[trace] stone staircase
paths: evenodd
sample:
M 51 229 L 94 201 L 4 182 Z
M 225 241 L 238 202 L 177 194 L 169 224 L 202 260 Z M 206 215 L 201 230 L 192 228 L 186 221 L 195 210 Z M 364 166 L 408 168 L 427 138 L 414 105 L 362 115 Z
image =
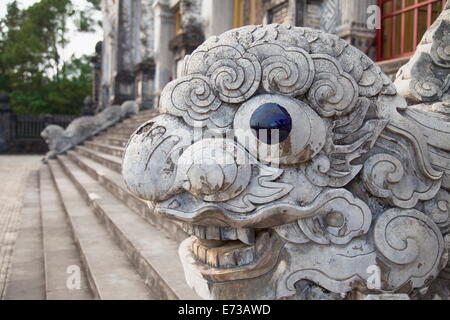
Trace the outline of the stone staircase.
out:
M 179 224 L 163 219 L 152 213 L 146 203 L 130 194 L 127 190 L 121 175 L 121 158 L 130 134 L 141 124 L 155 115 L 154 111 L 147 110 L 127 119 L 45 165 L 31 175 L 24 203 L 21 228 L 14 253 L 9 281 L 4 299 L 198 299 L 197 295 L 186 285 L 182 267 L 178 257 L 178 244 L 187 236 Z

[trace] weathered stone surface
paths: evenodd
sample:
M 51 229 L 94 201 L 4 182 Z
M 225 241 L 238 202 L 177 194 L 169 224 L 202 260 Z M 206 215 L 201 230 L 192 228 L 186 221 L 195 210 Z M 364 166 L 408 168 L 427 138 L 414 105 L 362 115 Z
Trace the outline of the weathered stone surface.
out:
M 152 7 L 153 5 L 153 1 L 145 0 L 147 1 L 140 1 L 140 10 L 141 8 L 140 17 L 139 39 L 140 41 L 140 56 L 143 62 L 148 59 L 153 59 L 154 55 L 154 15 Z
M 411 107 L 405 111 L 406 116 L 418 125 L 426 137 L 432 165 L 445 172 L 442 181 L 442 186 L 448 190 L 450 189 L 450 172 L 449 168 L 450 158 L 450 45 L 450 2 L 447 2 L 443 12 L 435 22 L 425 34 L 410 62 L 399 70 L 395 83 L 399 91 L 404 95 Z
M 139 111 L 139 106 L 133 101 L 126 101 L 120 106 L 113 105 L 105 109 L 101 112 L 94 116 L 86 116 L 78 118 L 71 122 L 65 130 L 61 127 L 57 125 L 49 125 L 42 131 L 41 135 L 48 145 L 49 151 L 46 155 L 43 160 L 46 161 L 53 158 L 62 153 L 70 149 L 91 137 L 108 128 L 122 119 L 138 113 Z
M 409 62 L 399 70 L 395 83 L 398 88 L 400 93 L 406 97 L 412 103 L 418 103 L 439 102 L 450 103 L 450 76 L 449 72 L 450 66 L 450 2 L 447 2 L 443 12 L 426 33 L 418 46 L 415 54 Z
M 438 277 L 447 274 L 449 227 L 448 189 L 444 182 L 450 163 L 437 164 L 437 155 L 445 159 L 446 152 L 431 156 L 432 146 L 444 145 L 447 149 L 449 140 L 443 140 L 449 123 L 445 117 L 432 127 L 427 125 L 437 113 L 422 113 L 415 118 L 416 107 L 409 107 L 390 80 L 367 56 L 338 37 L 307 28 L 296 28 L 280 25 L 242 27 L 208 39 L 185 60 L 183 76 L 165 86 L 158 106 L 163 113 L 142 125 L 131 138 L 124 155 L 122 173 L 131 192 L 146 200 L 157 213 L 184 223 L 185 229 L 192 237 L 183 242 L 179 250 L 187 281 L 201 297 L 209 299 L 351 299 L 360 296 L 386 294 L 403 294 L 422 299 L 425 288 L 444 283 Z M 277 143 L 266 144 L 259 139 L 266 133 L 262 127 L 256 135 L 249 120 L 259 107 L 268 103 L 283 107 L 294 124 L 287 139 Z

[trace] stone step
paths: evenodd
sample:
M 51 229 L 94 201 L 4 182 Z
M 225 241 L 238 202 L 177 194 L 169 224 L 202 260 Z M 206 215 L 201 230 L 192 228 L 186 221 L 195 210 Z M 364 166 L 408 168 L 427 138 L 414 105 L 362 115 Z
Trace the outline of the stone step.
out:
M 128 139 L 125 139 L 117 137 L 105 135 L 101 135 L 92 139 L 93 142 L 97 142 L 101 144 L 113 146 L 122 148 L 126 148 L 125 147 L 128 142 Z
M 124 137 L 120 135 L 106 134 L 106 133 L 95 137 L 91 140 L 89 141 L 97 141 L 102 142 L 100 141 L 104 141 L 108 142 L 104 144 L 111 144 L 117 146 L 121 146 L 125 147 L 126 144 L 129 140 L 129 138 L 124 138 Z
M 120 174 L 121 172 L 121 159 L 117 157 L 103 153 L 87 148 L 83 146 L 77 146 L 75 149 L 76 151 L 84 156 L 89 158 L 101 164 L 106 167 L 111 169 Z
M 137 119 L 146 121 L 158 115 L 160 113 L 158 112 L 153 111 L 149 112 L 140 112 L 136 115 L 130 118 L 131 119 Z
M 120 123 L 120 127 L 117 128 L 124 129 L 122 128 L 133 130 L 137 129 L 138 127 L 148 121 L 150 119 L 146 119 L 142 118 L 144 119 L 129 119 L 131 120 L 127 122 L 123 121 L 125 122 Z
M 172 220 L 166 219 L 152 212 L 146 202 L 129 193 L 122 176 L 118 173 L 105 167 L 98 163 L 74 151 L 69 151 L 66 156 L 83 170 L 88 173 L 91 177 L 97 181 L 117 198 L 127 205 L 130 209 L 141 216 L 159 230 L 160 230 L 179 243 L 184 240 L 188 236 L 182 228 L 180 223 Z
M 39 179 L 39 171 L 33 171 L 30 175 L 25 192 L 23 205 L 21 213 L 21 222 L 15 246 L 10 269 L 11 270 L 6 288 L 6 292 L 0 293 L 4 300 L 41 300 L 46 298 L 43 246 L 40 208 Z
M 117 135 L 130 137 L 135 131 L 139 126 L 140 125 L 137 125 L 129 128 L 125 127 L 116 127 L 112 128 L 106 132 L 104 133 L 109 134 L 113 134 L 113 135 L 117 134 Z
M 137 115 L 139 116 L 133 117 L 125 120 L 120 124 L 127 125 L 138 125 L 138 126 L 144 123 L 152 118 L 153 117 L 141 116 Z
M 78 248 L 83 266 L 86 271 L 89 285 L 95 298 L 108 300 L 125 299 L 133 299 L 140 300 L 157 298 L 149 289 L 131 264 L 122 250 L 114 241 L 108 232 L 105 226 L 87 203 L 76 187 L 65 173 L 58 160 L 53 160 L 48 162 L 51 174 L 63 203 L 64 209 L 67 215 L 76 244 Z M 101 197 L 93 192 L 87 195 L 91 199 Z
M 86 141 L 84 144 L 85 147 L 89 149 L 103 153 L 114 156 L 120 158 L 124 157 L 123 156 L 124 150 L 122 147 L 118 147 L 100 143 L 98 142 L 90 141 Z
M 156 109 L 154 108 L 152 109 L 144 109 L 139 112 L 138 115 L 144 114 L 147 115 L 157 114 L 160 112 Z
M 154 109 L 141 109 L 137 115 L 134 116 L 148 115 L 153 114 L 158 112 Z
M 136 214 L 95 180 L 80 168 L 66 156 L 60 156 L 58 160 L 61 166 L 77 188 L 79 193 L 88 201 L 97 215 L 103 222 L 109 232 L 135 266 L 139 273 L 158 298 L 163 299 L 198 299 L 195 293 L 187 285 L 184 278 L 184 272 L 178 257 L 178 243 L 168 238 L 149 224 L 140 216 Z
M 127 133 L 125 134 L 114 132 L 110 132 L 107 131 L 93 138 L 102 137 L 112 137 L 127 140 L 127 142 L 130 138 L 131 136 L 132 135 Z
M 55 186 L 51 178 L 48 166 L 42 166 L 40 170 L 40 195 L 43 243 L 46 290 L 46 300 L 88 300 L 92 299 L 92 295 L 88 285 L 87 279 L 73 238 L 71 232 L 70 226 L 61 203 Z M 71 282 L 70 275 L 73 275 L 73 280 L 79 283 Z
M 146 122 L 154 117 L 158 115 L 158 113 L 153 113 L 149 115 L 143 115 L 139 114 L 130 118 L 126 119 L 119 124 L 118 125 L 119 127 L 132 128 L 132 127 L 136 128 L 142 124 Z
M 125 129 L 134 130 L 138 127 L 143 123 L 142 120 L 138 119 L 129 119 L 129 121 L 125 120 L 119 123 L 115 126 L 110 129 Z
M 121 136 L 130 137 L 133 133 L 137 127 L 135 128 L 118 128 L 114 127 L 109 129 L 105 132 L 108 134 L 121 135 Z
M 144 120 L 144 122 L 137 120 L 133 120 L 135 121 L 127 122 L 122 122 L 118 124 L 118 125 L 113 128 L 116 129 L 126 129 L 133 130 L 133 131 L 137 129 L 141 124 L 145 122 Z

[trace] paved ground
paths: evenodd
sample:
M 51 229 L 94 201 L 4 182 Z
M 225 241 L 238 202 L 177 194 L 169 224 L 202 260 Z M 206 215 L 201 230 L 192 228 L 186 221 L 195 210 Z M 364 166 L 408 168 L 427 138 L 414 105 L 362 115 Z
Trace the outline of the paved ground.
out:
M 13 248 L 17 234 L 17 230 L 19 226 L 20 218 L 20 213 L 22 206 L 22 200 L 28 176 L 34 170 L 38 169 L 41 163 L 40 160 L 43 157 L 39 155 L 1 155 L 0 158 L 0 296 L 5 285 Z

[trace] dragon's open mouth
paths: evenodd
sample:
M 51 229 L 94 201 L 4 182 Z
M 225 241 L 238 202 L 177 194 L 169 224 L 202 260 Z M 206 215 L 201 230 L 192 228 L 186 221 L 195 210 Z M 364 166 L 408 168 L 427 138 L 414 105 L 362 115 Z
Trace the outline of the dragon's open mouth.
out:
M 226 269 L 244 267 L 256 263 L 262 259 L 268 251 L 272 245 L 272 240 L 270 236 L 270 232 L 266 230 L 248 229 L 239 229 L 227 227 L 205 226 L 186 224 L 183 225 L 186 232 L 194 237 L 192 241 L 192 253 L 197 262 L 207 265 L 213 268 Z

